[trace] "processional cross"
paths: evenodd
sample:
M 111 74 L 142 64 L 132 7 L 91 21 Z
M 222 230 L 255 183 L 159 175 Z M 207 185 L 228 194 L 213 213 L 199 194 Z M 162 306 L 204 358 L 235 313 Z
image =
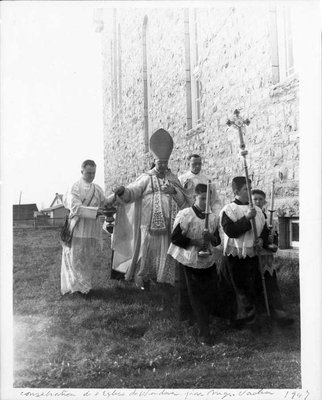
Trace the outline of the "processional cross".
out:
M 236 109 L 232 118 L 227 120 L 227 125 L 235 127 L 238 131 L 239 135 L 240 146 L 240 154 L 243 158 L 244 164 L 244 168 L 249 201 L 249 208 L 254 209 L 249 181 L 248 167 L 247 164 L 246 157 L 248 153 L 245 143 L 244 138 L 243 127 L 250 125 L 250 120 L 242 118 L 238 109 Z M 259 261 L 259 266 L 261 277 L 267 315 L 270 316 L 269 304 L 268 303 L 267 293 L 261 257 L 258 250 L 255 250 L 257 253 Z M 254 242 L 256 242 L 258 238 L 257 227 L 254 219 L 251 219 L 252 231 L 253 229 Z

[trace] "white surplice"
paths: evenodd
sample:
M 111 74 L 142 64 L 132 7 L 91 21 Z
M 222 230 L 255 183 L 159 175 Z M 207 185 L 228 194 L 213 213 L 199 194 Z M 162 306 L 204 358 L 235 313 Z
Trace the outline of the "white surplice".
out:
M 70 210 L 70 217 L 79 219 L 74 229 L 72 238 L 71 247 L 63 245 L 62 255 L 61 276 L 61 294 L 77 292 L 86 293 L 92 288 L 92 277 L 95 263 L 100 251 L 100 240 L 102 232 L 102 222 L 97 216 L 97 210 L 104 205 L 105 198 L 103 190 L 96 184 L 92 183 L 88 183 L 83 179 L 79 179 L 67 192 L 63 201 L 65 207 Z M 92 199 L 87 207 L 83 205 L 88 196 Z
M 203 258 L 198 255 L 200 248 L 194 245 L 190 245 L 186 248 L 180 247 L 172 243 L 171 243 L 167 253 L 180 263 L 191 268 L 206 269 L 212 266 L 216 261 L 217 256 L 215 251 L 215 247 L 209 242 L 209 249 L 211 253 L 208 257 Z M 180 225 L 183 235 L 190 239 L 201 239 L 205 228 L 205 220 L 198 217 L 193 209 L 190 207 L 179 211 L 173 224 L 173 231 L 177 225 Z M 219 227 L 219 218 L 213 213 L 209 213 L 208 228 L 210 234 L 214 234 Z

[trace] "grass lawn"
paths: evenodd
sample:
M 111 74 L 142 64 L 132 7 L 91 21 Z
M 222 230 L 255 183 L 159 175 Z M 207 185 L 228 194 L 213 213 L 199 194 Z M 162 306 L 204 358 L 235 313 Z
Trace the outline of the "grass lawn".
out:
M 49 388 L 300 388 L 300 323 L 298 262 L 289 260 L 275 259 L 280 269 L 279 280 L 285 306 L 295 319 L 295 326 L 285 329 L 269 324 L 260 332 L 231 330 L 225 320 L 217 319 L 211 321 L 217 342 L 212 348 L 197 343 L 195 329 L 178 322 L 176 318 L 176 294 L 173 288 L 156 286 L 149 292 L 141 292 L 128 283 L 108 280 L 110 254 L 106 236 L 101 262 L 96 272 L 96 287 L 93 298 L 87 299 L 72 295 L 60 296 L 60 273 L 61 249 L 58 239 L 58 231 L 24 229 L 14 231 L 14 387 Z

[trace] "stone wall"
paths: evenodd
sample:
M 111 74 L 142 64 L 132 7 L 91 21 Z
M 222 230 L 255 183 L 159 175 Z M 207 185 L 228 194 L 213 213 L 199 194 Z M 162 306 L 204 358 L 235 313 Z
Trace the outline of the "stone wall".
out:
M 104 9 L 105 26 L 102 35 L 104 79 L 105 183 L 107 193 L 116 184 L 127 184 L 150 166 L 152 155 L 145 152 L 144 141 L 142 37 L 143 18 L 148 15 L 148 45 L 150 88 L 150 106 L 149 111 L 152 131 L 160 127 L 167 129 L 173 137 L 175 145 L 169 165 L 172 171 L 181 173 L 188 168 L 187 156 L 194 151 L 203 157 L 203 169 L 216 183 L 224 205 L 232 199 L 230 184 L 232 176 L 244 174 L 242 160 L 238 153 L 238 133 L 232 128 L 228 129 L 226 122 L 236 108 L 240 110 L 242 116 L 251 120 L 244 138 L 249 154 L 247 158 L 254 188 L 263 189 L 270 198 L 271 180 L 275 180 L 276 206 L 285 208 L 287 214 L 289 206 L 298 216 L 298 200 L 299 134 L 298 130 L 299 102 L 298 95 L 299 83 L 296 75 L 278 84 L 273 83 L 270 18 L 269 9 L 263 6 L 253 7 L 198 8 L 197 13 L 199 23 L 199 67 L 201 72 L 202 94 L 201 104 L 202 122 L 191 130 L 187 131 L 186 85 L 185 74 L 184 9 L 132 9 L 126 8 L 116 10 L 116 20 L 120 27 L 121 39 L 121 108 L 116 118 L 112 111 L 111 41 L 114 37 L 110 19 L 111 13 Z

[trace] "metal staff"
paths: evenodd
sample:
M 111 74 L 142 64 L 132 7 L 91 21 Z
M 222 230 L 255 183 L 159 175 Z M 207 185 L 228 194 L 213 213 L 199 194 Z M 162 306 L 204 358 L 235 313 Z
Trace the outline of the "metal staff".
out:
M 268 209 L 268 211 L 270 214 L 269 219 L 269 223 L 268 227 L 270 232 L 270 235 L 274 235 L 273 228 L 273 215 L 276 210 L 274 210 L 274 181 L 272 181 L 271 196 L 270 209 Z M 268 247 L 271 251 L 276 252 L 278 248 L 277 244 L 271 243 L 268 246 Z
M 247 190 L 249 199 L 249 207 L 254 210 L 254 206 L 252 200 L 251 191 L 249 183 L 249 179 L 248 168 L 246 160 L 246 155 L 249 153 L 247 152 L 243 136 L 242 128 L 246 125 L 248 126 L 250 123 L 250 119 L 243 120 L 240 116 L 240 112 L 236 109 L 234 112 L 234 117 L 230 120 L 226 121 L 228 126 L 233 126 L 238 129 L 240 142 L 240 154 L 243 156 Z M 258 256 L 260 272 L 263 290 L 266 309 L 268 317 L 270 317 L 270 311 L 268 301 L 265 279 L 262 266 L 262 262 L 261 257 L 258 250 L 256 252 Z M 254 242 L 256 242 L 258 238 L 258 235 L 255 220 L 251 218 L 251 222 L 254 238 Z
M 209 214 L 211 213 L 210 208 L 211 185 L 211 181 L 209 180 L 207 184 L 206 206 L 205 211 L 205 220 L 204 233 L 210 232 L 209 231 Z M 205 242 L 204 246 L 203 247 L 198 253 L 199 257 L 207 257 L 211 255 L 211 251 L 209 247 L 209 242 Z
M 114 193 L 108 197 L 108 203 L 105 207 L 104 209 L 105 223 L 105 230 L 111 235 L 113 234 L 115 225 L 115 215 L 117 211 L 117 209 L 114 205 L 114 203 L 116 199 L 116 194 Z M 110 278 L 113 279 L 121 279 L 123 278 L 119 272 L 114 270 L 113 269 L 114 250 L 115 249 L 111 248 L 111 261 L 110 259 L 111 267 Z

